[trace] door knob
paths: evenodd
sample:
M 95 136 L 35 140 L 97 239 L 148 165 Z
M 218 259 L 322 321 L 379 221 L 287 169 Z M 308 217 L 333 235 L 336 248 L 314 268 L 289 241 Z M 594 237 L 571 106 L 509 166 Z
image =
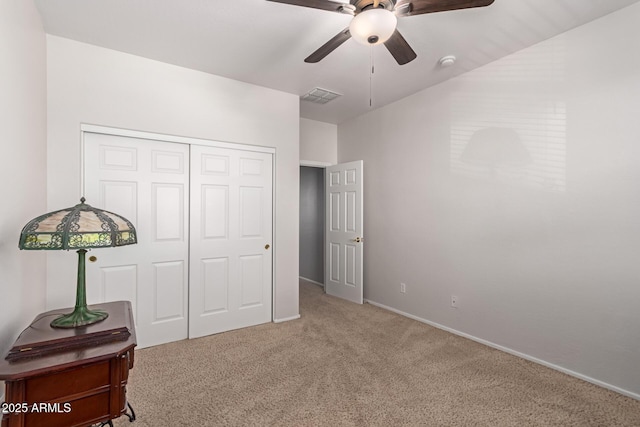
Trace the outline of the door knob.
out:
M 89 259 L 90 262 L 94 262 L 97 261 L 97 257 L 95 256 L 90 256 Z
M 364 239 L 365 238 L 357 237 L 353 240 L 357 243 L 359 243 L 363 241 Z
M 268 244 L 265 245 L 265 250 L 268 250 L 270 247 L 270 245 Z

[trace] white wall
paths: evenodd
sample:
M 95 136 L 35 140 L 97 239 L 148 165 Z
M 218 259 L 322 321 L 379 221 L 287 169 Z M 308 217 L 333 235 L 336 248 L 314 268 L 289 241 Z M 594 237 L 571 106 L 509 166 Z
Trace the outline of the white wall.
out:
M 388 106 L 338 125 L 339 162 L 361 159 L 365 161 L 365 297 L 369 300 L 515 351 L 640 398 L 640 62 L 640 3 Z M 459 308 L 450 307 L 451 294 L 458 296 Z M 407 294 L 399 293 L 399 282 L 407 283 Z M 465 152 L 472 137 L 478 145 Z
M 1 1 L 0 6 L 0 156 L 2 162 L 0 169 L 0 260 L 0 292 L 2 303 L 0 310 L 0 355 L 4 356 L 18 335 L 45 306 L 45 253 L 33 251 L 19 251 L 17 244 L 21 229 L 30 220 L 46 211 L 46 52 L 45 35 L 38 13 L 31 1 Z M 0 381 L 0 397 L 4 392 L 4 387 Z
M 303 118 L 300 118 L 300 160 L 307 164 L 314 163 L 322 163 L 337 164 L 337 125 L 312 120 Z
M 48 205 L 51 209 L 68 207 L 76 203 L 80 196 L 80 124 L 85 123 L 166 134 L 272 147 L 276 148 L 275 205 L 275 319 L 287 319 L 298 315 L 299 103 L 297 96 L 90 45 L 47 35 L 48 71 Z M 51 307 L 69 306 L 74 302 L 76 258 L 70 254 L 50 253 L 49 257 L 47 305 Z
M 0 214 L 0 294 L 2 298 L 2 308 L 0 312 L 0 354 L 5 354 L 20 331 L 44 308 L 45 294 L 45 263 L 44 252 L 18 251 L 18 239 L 22 228 L 28 221 L 46 211 L 46 53 L 45 34 L 37 11 L 31 2 L 0 2 L 0 94 L 0 157 L 3 161 L 0 170 L 1 193 Z

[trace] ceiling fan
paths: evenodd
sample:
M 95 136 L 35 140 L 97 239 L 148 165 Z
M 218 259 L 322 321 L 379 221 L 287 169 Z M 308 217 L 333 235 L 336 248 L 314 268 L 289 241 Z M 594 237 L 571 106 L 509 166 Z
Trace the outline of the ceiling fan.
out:
M 339 33 L 305 59 L 306 63 L 317 63 L 346 41 L 352 37 L 357 41 L 366 45 L 384 44 L 399 65 L 403 65 L 415 59 L 417 55 L 396 28 L 397 17 L 401 17 L 453 10 L 488 6 L 492 4 L 495 0 L 349 0 L 348 4 L 329 0 L 266 0 L 268 1 L 312 8 L 347 14 L 354 16 L 349 27 Z

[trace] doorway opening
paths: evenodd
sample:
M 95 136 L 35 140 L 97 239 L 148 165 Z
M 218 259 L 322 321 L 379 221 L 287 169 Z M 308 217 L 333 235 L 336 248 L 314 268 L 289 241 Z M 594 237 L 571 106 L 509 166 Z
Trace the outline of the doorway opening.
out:
M 301 162 L 300 177 L 300 250 L 299 273 L 300 279 L 322 286 L 327 294 L 348 300 L 359 304 L 363 303 L 363 178 L 364 165 L 362 159 L 334 165 L 308 165 Z M 312 166 L 324 166 L 320 171 Z
M 324 288 L 325 256 L 324 230 L 325 226 L 325 169 L 322 167 L 300 166 L 300 201 L 299 260 L 299 275 L 301 279 L 320 286 Z

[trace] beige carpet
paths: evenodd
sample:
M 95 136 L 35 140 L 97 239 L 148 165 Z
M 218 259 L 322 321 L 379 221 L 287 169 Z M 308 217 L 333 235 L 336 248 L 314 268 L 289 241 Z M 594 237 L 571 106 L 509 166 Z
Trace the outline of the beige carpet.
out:
M 452 426 L 640 426 L 640 402 L 510 355 L 367 304 L 360 306 L 324 295 L 320 287 L 302 282 L 300 291 L 301 319 L 280 324 L 268 324 L 193 340 L 177 342 L 138 351 L 129 384 L 129 399 L 136 409 L 138 420 L 132 425 L 123 416 L 116 421 L 116 426 L 208 426 L 235 425 L 312 426 L 316 425 L 389 426 L 407 425 Z

